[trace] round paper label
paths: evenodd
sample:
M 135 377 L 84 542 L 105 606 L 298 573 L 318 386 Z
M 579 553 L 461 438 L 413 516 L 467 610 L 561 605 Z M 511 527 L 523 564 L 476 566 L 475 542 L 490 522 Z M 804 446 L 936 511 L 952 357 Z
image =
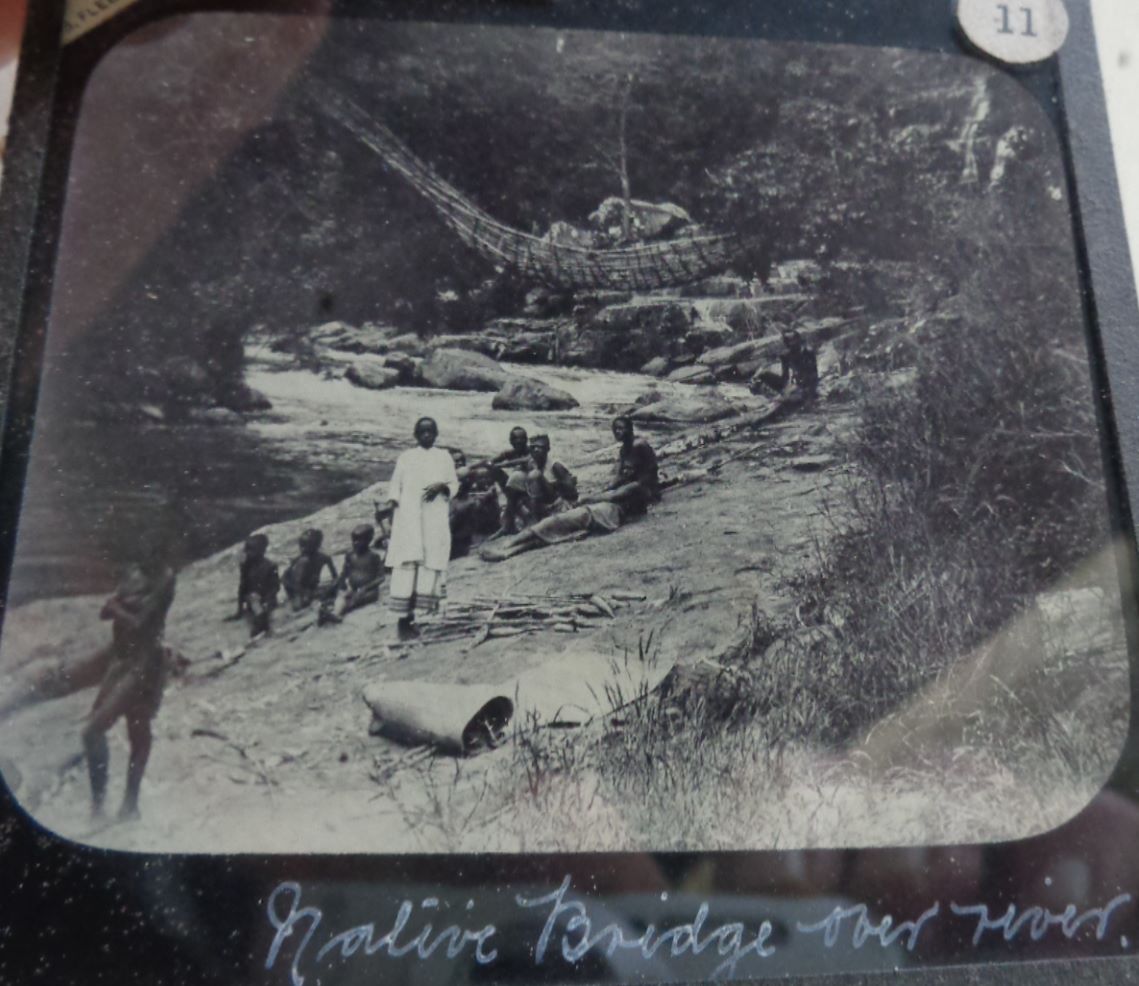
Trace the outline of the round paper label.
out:
M 957 0 L 957 17 L 961 28 L 968 39 L 982 51 L 1003 62 L 1014 64 L 1027 64 L 1041 61 L 1056 53 L 1063 45 L 1069 31 L 1069 19 L 1062 0 Z

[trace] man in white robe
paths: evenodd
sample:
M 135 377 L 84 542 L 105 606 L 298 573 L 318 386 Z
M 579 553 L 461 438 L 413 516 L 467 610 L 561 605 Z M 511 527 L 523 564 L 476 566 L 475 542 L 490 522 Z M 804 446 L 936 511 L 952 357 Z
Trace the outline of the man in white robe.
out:
M 426 417 L 417 421 L 414 433 L 417 445 L 399 455 L 390 484 L 388 501 L 376 516 L 392 514 L 392 527 L 386 561 L 392 571 L 389 607 L 399 615 L 397 629 L 401 641 L 416 636 L 415 613 L 435 612 L 445 591 L 446 570 L 451 550 L 449 501 L 458 491 L 458 479 L 452 456 L 448 451 L 433 447 L 439 432 L 434 419 Z

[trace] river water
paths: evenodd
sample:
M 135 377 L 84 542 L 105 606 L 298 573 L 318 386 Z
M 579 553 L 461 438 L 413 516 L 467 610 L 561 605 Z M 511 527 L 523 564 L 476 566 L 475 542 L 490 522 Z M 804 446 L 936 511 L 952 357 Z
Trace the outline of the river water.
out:
M 15 605 L 37 598 L 107 591 L 155 517 L 172 505 L 178 518 L 181 564 L 226 548 L 260 526 L 303 516 L 390 476 L 396 454 L 410 445 L 414 420 L 425 413 L 437 418 L 441 445 L 463 448 L 470 461 L 507 449 L 509 429 L 517 424 L 550 434 L 555 458 L 572 464 L 613 443 L 608 426 L 614 407 L 631 403 L 651 388 L 667 392 L 684 388 L 636 375 L 551 367 L 512 368 L 573 393 L 582 406 L 566 413 L 493 412 L 490 395 L 407 388 L 378 391 L 361 390 L 341 378 L 325 378 L 258 354 L 248 366 L 247 382 L 271 398 L 273 410 L 236 425 L 55 422 L 36 437 L 20 525 L 9 603 Z

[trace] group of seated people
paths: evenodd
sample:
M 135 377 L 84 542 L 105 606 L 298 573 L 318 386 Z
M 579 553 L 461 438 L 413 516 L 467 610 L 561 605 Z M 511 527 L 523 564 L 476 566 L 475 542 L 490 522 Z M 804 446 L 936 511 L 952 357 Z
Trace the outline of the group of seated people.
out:
M 631 419 L 621 416 L 612 421 L 613 434 L 620 445 L 615 472 L 609 485 L 597 495 L 580 497 L 575 475 L 559 461 L 551 461 L 551 439 L 543 434 L 531 436 L 520 426 L 511 430 L 509 448 L 490 459 L 469 466 L 461 450 L 451 449 L 460 485 L 450 504 L 451 558 L 469 555 L 477 539 L 482 542 L 481 558 L 495 562 L 536 547 L 614 530 L 661 498 L 656 454 L 647 441 L 636 437 Z M 355 527 L 339 573 L 333 559 L 322 550 L 323 532 L 311 527 L 298 538 L 298 553 L 280 576 L 279 565 L 267 557 L 269 538 L 261 532 L 246 539 L 240 568 L 237 611 L 230 619 L 247 619 L 253 638 L 267 631 L 282 588 L 293 611 L 301 611 L 318 602 L 318 624 L 338 623 L 346 613 L 378 600 L 385 572 L 385 527 L 375 550 L 377 529 L 371 523 Z M 321 581 L 326 569 L 331 580 Z
M 269 542 L 267 535 L 258 532 L 245 540 L 239 571 L 237 610 L 229 619 L 245 619 L 249 624 L 251 638 L 269 631 L 272 612 L 278 607 L 278 595 L 282 587 L 293 611 L 298 612 L 309 607 L 315 601 L 319 601 L 318 621 L 321 625 L 339 622 L 346 613 L 378 600 L 384 573 L 384 556 L 373 548 L 376 532 L 372 524 L 362 524 L 353 529 L 350 536 L 351 546 L 345 553 L 339 574 L 333 559 L 322 551 L 323 532 L 312 527 L 298 537 L 299 553 L 288 565 L 282 578 L 277 563 L 267 557 Z M 324 569 L 330 572 L 331 582 L 321 583 Z
M 613 481 L 602 493 L 584 499 L 579 495 L 577 478 L 563 463 L 551 459 L 551 441 L 546 434 L 529 436 L 524 428 L 516 427 L 510 432 L 510 449 L 471 467 L 460 450 L 452 450 L 460 482 L 458 494 L 451 501 L 452 558 L 467 555 L 478 538 L 485 543 L 480 555 L 486 560 L 498 560 L 502 552 L 518 553 L 517 545 L 530 542 L 529 533 L 537 529 L 539 533 L 565 527 L 565 522 L 551 523 L 552 519 L 573 513 L 579 520 L 589 515 L 588 509 L 608 502 L 624 512 L 622 519 L 644 513 L 650 504 L 659 500 L 660 488 L 656 455 L 647 441 L 636 437 L 631 419 L 621 416 L 613 421 L 613 434 L 621 445 Z

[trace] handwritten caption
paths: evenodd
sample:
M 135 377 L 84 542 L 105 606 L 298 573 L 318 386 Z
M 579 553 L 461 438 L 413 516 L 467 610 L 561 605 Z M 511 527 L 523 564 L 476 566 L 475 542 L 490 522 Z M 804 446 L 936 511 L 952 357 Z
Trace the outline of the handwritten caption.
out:
M 293 986 L 304 986 L 306 979 L 327 964 L 372 958 L 463 961 L 493 967 L 508 933 L 516 936 L 519 923 L 511 920 L 508 932 L 478 918 L 473 899 L 458 907 L 434 897 L 401 900 L 390 922 L 369 922 L 342 929 L 328 928 L 322 908 L 302 902 L 303 888 L 298 882 L 281 882 L 267 900 L 266 913 L 273 935 L 264 962 L 265 970 L 285 969 Z M 532 919 L 533 937 L 524 946 L 536 970 L 558 959 L 575 967 L 591 957 L 627 955 L 638 961 L 696 959 L 707 963 L 702 975 L 718 979 L 755 973 L 754 965 L 774 956 L 778 948 L 773 920 L 717 922 L 707 901 L 696 904 L 690 919 L 660 926 L 650 923 L 642 927 L 596 912 L 603 906 L 575 895 L 568 875 L 556 890 L 540 895 L 516 894 L 510 904 L 518 916 Z M 1133 898 L 1123 892 L 1100 906 L 1078 909 L 1073 903 L 1058 912 L 1039 906 L 1020 908 L 1012 904 L 994 913 L 986 904 L 935 903 L 911 918 L 872 914 L 866 903 L 834 907 L 816 920 L 793 922 L 798 934 L 825 949 L 899 948 L 911 953 L 918 949 L 924 932 L 937 920 L 959 919 L 975 948 L 991 938 L 1037 942 L 1054 935 L 1071 940 L 1082 933 L 1101 941 L 1108 937 L 1112 916 Z

